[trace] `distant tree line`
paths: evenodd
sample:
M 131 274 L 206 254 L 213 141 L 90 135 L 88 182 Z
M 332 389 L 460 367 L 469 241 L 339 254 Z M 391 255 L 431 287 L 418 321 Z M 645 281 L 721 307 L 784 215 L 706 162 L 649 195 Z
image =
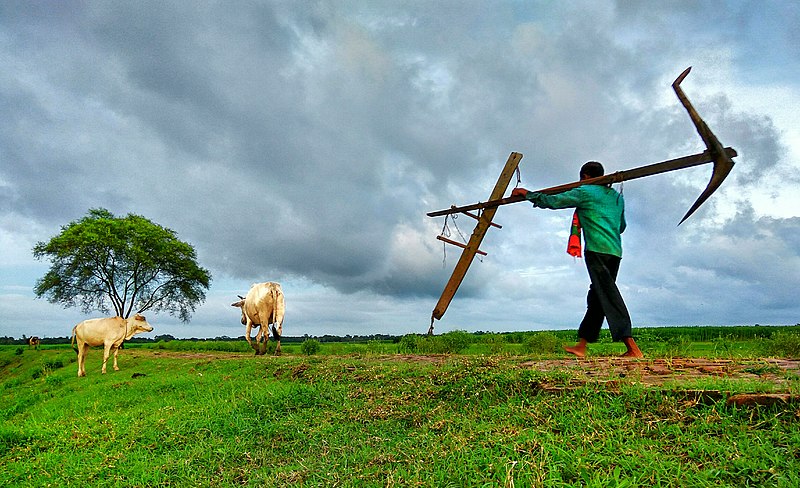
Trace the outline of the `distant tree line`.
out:
M 639 337 L 657 341 L 667 341 L 678 337 L 697 342 L 706 342 L 721 338 L 730 340 L 769 339 L 777 332 L 800 332 L 800 324 L 789 326 L 772 326 L 756 324 L 751 326 L 705 326 L 643 327 L 634 329 L 634 334 Z M 288 343 L 302 343 L 307 340 L 312 339 L 322 343 L 366 343 L 374 341 L 398 343 L 405 337 L 416 336 L 423 338 L 424 334 L 389 335 L 391 334 L 349 335 L 340 336 L 327 334 L 320 336 L 311 336 L 307 334 L 302 336 L 283 336 L 282 341 Z M 516 344 L 523 344 L 533 335 L 545 332 L 566 339 L 574 339 L 575 330 L 551 330 L 549 331 L 525 331 L 500 333 L 479 331 L 470 333 L 464 332 L 465 336 L 470 336 L 476 341 L 486 336 L 495 336 L 507 343 Z M 134 337 L 128 343 L 150 343 L 167 342 L 175 340 L 197 342 L 230 341 L 245 341 L 244 335 L 236 337 L 222 336 L 211 338 L 197 338 L 179 339 L 169 334 L 161 334 L 152 338 Z M 0 337 L 0 345 L 26 345 L 29 338 L 23 335 L 21 339 L 7 336 Z M 71 337 L 40 337 L 40 344 L 70 344 Z M 602 330 L 600 341 L 611 341 L 609 330 Z
M 374 341 L 389 342 L 399 342 L 402 336 L 395 336 L 384 334 L 374 334 L 370 335 L 354 335 L 336 336 L 332 335 L 314 336 L 307 335 L 299 336 L 281 336 L 282 342 L 295 343 L 301 343 L 309 339 L 314 339 L 321 343 L 333 343 L 337 342 L 358 343 L 365 343 Z M 176 340 L 194 342 L 235 341 L 245 341 L 244 335 L 236 337 L 220 336 L 213 338 L 176 338 L 169 334 L 156 335 L 152 338 L 140 337 L 135 337 L 125 342 L 134 343 L 150 343 L 167 342 Z M 0 345 L 28 345 L 28 338 L 25 334 L 19 339 L 8 336 L 0 337 Z M 70 336 L 66 337 L 40 337 L 40 344 L 69 344 L 71 340 Z

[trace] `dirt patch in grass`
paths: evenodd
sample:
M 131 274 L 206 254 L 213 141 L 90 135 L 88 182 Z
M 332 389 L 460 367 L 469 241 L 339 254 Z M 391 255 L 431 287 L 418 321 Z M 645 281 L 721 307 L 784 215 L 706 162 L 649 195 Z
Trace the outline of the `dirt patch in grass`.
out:
M 800 404 L 800 396 L 790 393 L 790 378 L 800 378 L 800 360 L 783 359 L 734 360 L 690 358 L 652 359 L 593 358 L 579 359 L 529 361 L 522 363 L 523 367 L 544 371 L 565 371 L 572 377 L 568 386 L 561 385 L 545 386 L 546 391 L 556 393 L 590 383 L 603 384 L 611 391 L 617 391 L 622 383 L 637 383 L 656 388 L 669 384 L 668 390 L 661 390 L 673 395 L 679 395 L 691 403 L 712 403 L 724 398 L 730 404 L 750 407 L 759 405 Z M 771 392 L 734 393 L 712 389 L 676 389 L 683 381 L 688 385 L 697 385 L 706 380 L 723 378 L 733 380 L 752 380 L 762 384 L 771 384 L 773 388 Z
M 167 351 L 156 351 L 152 353 L 155 356 L 162 356 L 174 358 L 191 359 L 212 359 L 216 360 L 229 359 L 239 359 L 253 357 L 254 353 L 241 353 L 219 352 L 215 351 L 203 352 L 168 351 Z
M 800 360 L 785 359 L 731 360 L 719 359 L 689 358 L 647 359 L 604 358 L 536 360 L 523 362 L 521 366 L 544 371 L 566 371 L 578 379 L 604 381 L 610 381 L 627 378 L 643 384 L 655 386 L 678 380 L 694 380 L 710 378 L 749 379 L 773 383 L 780 386 L 788 384 L 787 373 L 800 374 Z
M 770 405 L 778 403 L 800 403 L 800 396 L 791 393 L 791 384 L 800 378 L 800 360 L 767 358 L 743 360 L 698 358 L 632 359 L 617 357 L 594 357 L 581 359 L 574 358 L 530 360 L 519 363 L 520 367 L 548 373 L 563 373 L 569 378 L 566 382 L 555 380 L 551 384 L 546 381 L 539 385 L 542 391 L 556 394 L 590 384 L 604 385 L 609 391 L 619 391 L 622 384 L 640 384 L 674 394 L 678 394 L 693 402 L 713 402 L 725 398 L 729 404 L 746 405 Z M 736 393 L 700 387 L 705 380 L 720 380 L 749 380 L 766 387 L 770 392 Z M 446 355 L 402 355 L 398 356 L 387 356 L 386 360 L 393 360 L 440 364 L 454 357 Z M 680 388 L 685 383 L 689 388 Z

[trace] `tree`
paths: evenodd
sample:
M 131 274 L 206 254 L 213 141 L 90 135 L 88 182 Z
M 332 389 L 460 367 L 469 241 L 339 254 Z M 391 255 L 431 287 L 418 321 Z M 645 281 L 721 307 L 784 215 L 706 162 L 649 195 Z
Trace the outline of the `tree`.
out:
M 90 209 L 86 216 L 63 227 L 59 234 L 46 243 L 38 242 L 33 249 L 35 259 L 49 259 L 52 263 L 50 270 L 37 282 L 34 291 L 37 297 L 46 297 L 52 303 L 62 303 L 65 307 L 80 306 L 85 313 L 95 309 L 106 313 L 112 308 L 116 315 L 127 319 L 132 312 L 165 311 L 187 322 L 198 303 L 202 303 L 211 280 L 210 272 L 198 265 L 194 248 L 176 237 L 176 233 L 141 216 L 130 214 L 123 218 L 115 216 L 105 208 Z

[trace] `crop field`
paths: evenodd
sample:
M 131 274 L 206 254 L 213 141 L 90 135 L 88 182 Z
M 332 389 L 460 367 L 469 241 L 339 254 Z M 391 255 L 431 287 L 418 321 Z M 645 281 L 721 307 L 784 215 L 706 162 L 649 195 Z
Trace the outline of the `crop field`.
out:
M 646 486 L 800 486 L 800 364 L 795 326 L 770 335 L 741 333 L 700 339 L 688 332 L 670 338 L 657 331 L 639 333 L 645 360 L 618 359 L 624 347 L 606 340 L 594 346 L 586 359 L 578 360 L 558 351 L 565 340 L 556 332 L 517 336 L 452 333 L 430 338 L 407 336 L 394 341 L 284 344 L 282 356 L 256 356 L 238 341 L 200 342 L 178 341 L 126 345 L 119 355 L 120 370 L 101 375 L 102 349 L 92 348 L 86 361 L 87 377 L 77 378 L 76 354 L 65 344 L 42 345 L 38 350 L 18 345 L 0 346 L 0 486 L 215 486 L 473 487 Z

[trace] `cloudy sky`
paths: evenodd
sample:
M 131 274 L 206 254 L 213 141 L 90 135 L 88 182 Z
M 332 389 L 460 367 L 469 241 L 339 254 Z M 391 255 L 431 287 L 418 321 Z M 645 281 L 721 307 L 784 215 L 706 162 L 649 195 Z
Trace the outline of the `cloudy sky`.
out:
M 427 217 L 426 212 L 486 200 L 510 152 L 521 152 L 521 186 L 536 189 L 577 180 L 578 167 L 587 160 L 601 160 L 610 172 L 700 152 L 705 148 L 669 85 L 688 66 L 694 67 L 682 88 L 723 144 L 737 149 L 736 168 L 720 190 L 684 225 L 676 225 L 710 178 L 711 165 L 625 183 L 628 222 L 620 284 L 636 326 L 786 324 L 800 323 L 800 115 L 800 3 L 785 1 L 252 1 L 0 2 L 0 336 L 68 336 L 74 324 L 90 316 L 34 297 L 33 287 L 51 263 L 34 260 L 31 249 L 98 206 L 121 216 L 136 213 L 169 228 L 196 248 L 199 261 L 214 277 L 206 299 L 187 324 L 169 315 L 148 315 L 158 334 L 191 337 L 239 336 L 244 332 L 232 302 L 254 282 L 281 281 L 287 300 L 285 335 L 426 333 L 432 310 L 461 252 L 436 240 L 445 219 Z M 500 208 L 495 219 L 504 228 L 491 230 L 481 246 L 489 255 L 476 262 L 436 330 L 499 331 L 576 328 L 583 314 L 588 280 L 583 262 L 564 253 L 572 211 L 545 211 L 524 203 Z M 448 222 L 452 238 L 469 237 L 475 223 L 466 217 Z

